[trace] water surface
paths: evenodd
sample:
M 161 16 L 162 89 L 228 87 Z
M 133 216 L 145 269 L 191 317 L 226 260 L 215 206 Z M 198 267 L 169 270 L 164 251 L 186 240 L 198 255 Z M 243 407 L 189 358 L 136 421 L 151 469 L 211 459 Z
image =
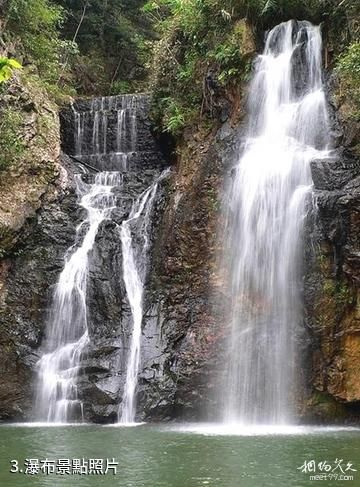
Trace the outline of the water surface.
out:
M 231 487 L 298 487 L 320 484 L 309 479 L 309 474 L 298 469 L 307 461 L 316 460 L 316 473 L 320 473 L 317 463 L 326 461 L 334 469 L 336 459 L 343 459 L 343 467 L 350 461 L 353 469 L 360 470 L 360 429 L 346 429 L 283 428 L 279 430 L 268 428 L 246 429 L 227 426 L 224 431 L 220 426 L 199 425 L 161 426 L 144 424 L 136 427 L 78 426 L 52 426 L 4 425 L 0 427 L 0 486 L 21 487 L 44 486 L 95 487 L 99 486 L 130 487 L 198 487 L 202 486 Z M 25 458 L 46 460 L 86 458 L 113 458 L 119 463 L 116 475 L 47 475 L 40 473 L 32 476 L 21 473 L 10 473 L 10 460 L 15 459 L 19 460 L 19 468 L 24 469 Z M 360 472 L 346 472 L 355 478 L 349 481 L 331 480 L 320 480 L 321 486 L 349 485 L 360 486 Z

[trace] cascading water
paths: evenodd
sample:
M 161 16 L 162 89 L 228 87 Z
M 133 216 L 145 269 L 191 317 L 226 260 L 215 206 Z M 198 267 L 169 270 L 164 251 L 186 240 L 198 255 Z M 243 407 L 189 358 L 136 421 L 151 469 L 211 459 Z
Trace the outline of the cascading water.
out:
M 102 397 L 110 391 L 112 404 L 123 383 L 121 376 L 126 375 L 120 411 L 113 405 L 122 423 L 134 422 L 137 378 L 139 372 L 141 331 L 143 313 L 142 304 L 150 241 L 151 217 L 159 183 L 167 175 L 168 171 L 161 172 L 164 162 L 150 131 L 146 118 L 150 98 L 145 95 L 124 95 L 115 97 L 104 97 L 91 100 L 76 100 L 70 112 L 74 121 L 74 133 L 67 132 L 65 137 L 73 139 L 73 147 L 69 147 L 75 160 L 102 172 L 97 173 L 93 184 L 88 183 L 94 175 L 76 175 L 77 192 L 80 204 L 87 212 L 86 219 L 77 227 L 76 242 L 68 251 L 65 258 L 65 265 L 56 286 L 42 356 L 38 363 L 39 378 L 37 400 L 38 419 L 54 422 L 64 422 L 84 417 L 84 404 L 86 413 L 92 406 L 86 396 L 87 390 L 98 390 Z M 100 226 L 105 219 L 111 219 L 113 223 L 109 228 L 119 228 L 119 238 L 116 242 L 122 250 L 123 274 L 122 278 L 130 307 L 132 322 L 128 355 L 124 354 L 126 339 L 123 335 L 123 312 L 121 304 L 124 297 L 121 291 L 112 303 L 111 310 L 119 303 L 117 322 L 115 311 L 112 323 L 111 337 L 100 338 L 109 342 L 107 350 L 120 348 L 119 360 L 115 360 L 102 377 L 87 376 L 88 362 L 94 359 L 92 354 L 98 345 L 97 326 L 99 311 L 93 297 L 106 301 L 109 280 L 104 274 L 104 289 L 95 276 L 101 269 L 98 259 L 102 257 L 102 243 L 107 252 L 109 244 L 106 237 L 113 234 L 104 227 L 101 242 L 95 242 Z M 107 260 L 102 262 L 106 269 L 110 260 L 117 263 L 117 250 L 112 255 L 107 253 Z M 100 343 L 101 351 L 105 348 Z M 123 290 L 121 281 L 119 289 Z
M 169 174 L 169 170 L 165 170 L 161 174 L 147 190 L 134 202 L 128 219 L 123 222 L 120 228 L 120 233 L 122 246 L 123 268 L 123 276 L 132 315 L 133 327 L 130 348 L 128 355 L 126 379 L 123 398 L 119 412 L 119 419 L 121 423 L 133 423 L 135 419 L 136 407 L 136 390 L 138 374 L 140 362 L 141 330 L 143 315 L 143 297 L 144 283 L 146 275 L 148 258 L 150 218 L 159 182 Z M 140 244 L 135 245 L 132 235 L 132 227 L 136 225 L 137 240 L 140 240 Z
M 227 195 L 227 245 L 225 256 L 231 306 L 230 318 L 231 330 L 228 348 L 229 358 L 222 392 L 223 404 L 223 420 L 229 422 L 278 424 L 291 422 L 293 415 L 291 397 L 295 381 L 294 369 L 296 362 L 294 336 L 301 321 L 301 235 L 308 197 L 311 187 L 310 160 L 327 155 L 328 131 L 326 103 L 322 84 L 321 61 L 321 34 L 319 28 L 305 21 L 299 22 L 289 21 L 274 28 L 268 35 L 264 51 L 258 58 L 249 96 L 249 131 L 243 154 L 232 173 L 232 180 Z
M 39 380 L 37 403 L 39 419 L 45 419 L 50 422 L 63 422 L 83 416 L 82 403 L 78 398 L 77 387 L 77 380 L 80 369 L 80 360 L 84 349 L 89 341 L 88 333 L 87 286 L 87 279 L 89 260 L 89 254 L 93 247 L 100 224 L 106 219 L 110 218 L 112 210 L 115 206 L 116 199 L 113 193 L 113 187 L 121 185 L 121 174 L 113 172 L 105 172 L 96 175 L 94 184 L 87 184 L 83 182 L 80 175 L 76 175 L 77 191 L 80 200 L 80 204 L 87 212 L 86 218 L 77 228 L 77 244 L 69 249 L 65 258 L 65 266 L 60 275 L 54 294 L 47 334 L 47 339 L 44 348 L 45 352 L 38 362 Z
M 111 164 L 117 164 L 118 168 L 123 170 L 127 170 L 128 160 L 136 151 L 137 147 L 137 114 L 139 110 L 144 108 L 147 98 L 142 95 L 123 95 L 119 96 L 95 98 L 91 101 L 90 109 L 79 111 L 73 106 L 75 125 L 75 156 L 79 159 L 91 164 L 95 162 L 97 167 L 102 159 L 110 160 Z M 111 127 L 115 127 L 115 131 L 108 130 Z

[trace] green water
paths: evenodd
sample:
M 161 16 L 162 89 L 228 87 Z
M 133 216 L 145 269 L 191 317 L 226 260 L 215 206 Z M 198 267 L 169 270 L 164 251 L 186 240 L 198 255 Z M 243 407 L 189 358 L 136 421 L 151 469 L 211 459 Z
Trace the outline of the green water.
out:
M 174 427 L 145 425 L 128 428 L 93 426 L 42 427 L 10 426 L 0 426 L 0 487 L 58 486 L 81 487 L 113 486 L 126 487 L 196 487 L 205 486 L 228 487 L 278 487 L 319 485 L 324 486 L 360 486 L 360 431 L 311 431 L 306 434 L 275 434 L 261 435 L 250 433 L 246 436 L 232 434 L 231 430 L 223 434 L 207 434 L 212 431 L 193 432 L 178 430 Z M 111 472 L 105 475 L 66 475 L 38 473 L 32 476 L 24 473 L 10 473 L 11 460 L 19 460 L 18 468 L 25 470 L 24 459 L 46 460 L 83 458 L 88 459 L 115 459 L 118 463 L 116 475 Z M 334 469 L 336 459 L 343 459 L 341 464 L 344 470 L 347 463 L 351 463 L 356 472 L 348 471 L 346 475 L 353 474 L 353 480 L 340 480 L 330 479 L 318 481 L 309 481 L 309 474 L 297 469 L 307 461 L 316 460 L 316 473 L 321 473 L 317 464 L 324 461 Z M 337 473 L 342 474 L 338 467 Z

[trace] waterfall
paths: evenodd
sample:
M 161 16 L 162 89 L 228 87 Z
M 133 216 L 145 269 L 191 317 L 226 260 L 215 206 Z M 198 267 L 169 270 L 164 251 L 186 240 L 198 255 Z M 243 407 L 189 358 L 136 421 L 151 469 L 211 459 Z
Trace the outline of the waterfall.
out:
M 65 135 L 73 140 L 73 145 L 68 146 L 75 159 L 101 171 L 95 175 L 86 173 L 80 163 L 82 174 L 75 175 L 76 189 L 80 206 L 86 211 L 86 217 L 76 230 L 76 242 L 66 253 L 64 267 L 56 284 L 41 357 L 37 364 L 38 378 L 38 389 L 36 406 L 39 419 L 51 422 L 65 422 L 84 418 L 84 413 L 88 413 L 92 406 L 86 394 L 89 389 L 96 391 L 110 399 L 114 414 L 125 424 L 135 420 L 137 379 L 140 363 L 141 330 L 143 317 L 143 297 L 150 245 L 151 218 L 159 184 L 168 174 L 168 170 L 163 171 L 164 161 L 152 136 L 147 118 L 150 98 L 142 94 L 95 98 L 91 100 L 77 99 L 68 110 L 65 120 L 72 118 L 72 135 L 69 129 Z M 117 244 L 122 253 L 121 259 L 117 260 L 117 253 L 106 256 L 115 262 L 122 261 L 123 280 L 119 283 L 118 310 L 119 320 L 115 314 L 111 324 L 111 337 L 100 337 L 109 343 L 109 348 L 120 349 L 119 357 L 113 361 L 102 377 L 97 377 L 95 373 L 88 377 L 87 364 L 95 358 L 91 355 L 99 344 L 94 322 L 98 316 L 93 301 L 87 302 L 87 295 L 98 291 L 100 296 L 106 292 L 93 274 L 99 272 L 100 264 L 92 258 L 97 233 L 103 221 L 112 219 Z M 129 350 L 125 356 L 126 340 L 123 336 L 122 320 L 127 321 L 120 304 L 124 298 L 129 302 L 131 314 L 130 330 L 125 329 L 129 336 Z M 123 382 L 124 389 L 120 408 L 114 403 L 121 392 Z M 106 246 L 107 232 L 105 228 L 102 240 Z M 102 256 L 100 246 L 94 254 Z M 116 276 L 121 273 L 120 267 L 113 272 Z M 125 374 L 122 368 L 126 361 Z M 101 261 L 108 267 L 109 262 Z M 109 397 L 108 389 L 113 396 Z
M 141 330 L 143 315 L 143 292 L 148 260 L 150 218 L 159 182 L 169 174 L 169 170 L 165 170 L 161 174 L 148 189 L 135 200 L 128 219 L 123 221 L 120 228 L 120 234 L 122 247 L 123 267 L 123 274 L 127 295 L 131 310 L 133 325 L 130 348 L 128 355 L 126 379 L 123 398 L 119 412 L 119 418 L 121 423 L 133 423 L 135 419 L 136 407 L 136 392 L 137 380 L 140 362 Z M 132 226 L 136 226 L 136 240 L 132 236 Z M 134 240 L 141 242 L 135 246 Z
M 74 132 L 75 140 L 75 156 L 79 159 L 89 163 L 99 162 L 102 159 L 110 159 L 112 163 L 117 164 L 119 169 L 127 170 L 129 157 L 133 155 L 137 149 L 137 115 L 140 109 L 144 110 L 147 100 L 146 95 L 123 95 L 117 96 L 94 98 L 88 108 L 84 110 L 81 104 L 80 108 L 76 105 L 72 106 L 74 116 L 75 128 Z M 108 130 L 114 126 L 114 131 Z
M 297 364 L 295 340 L 297 329 L 301 323 L 301 283 L 302 231 L 311 184 L 310 162 L 313 158 L 327 156 L 328 126 L 326 104 L 322 83 L 321 62 L 321 30 L 307 22 L 288 21 L 277 26 L 268 34 L 264 51 L 257 59 L 249 96 L 249 129 L 243 153 L 233 171 L 226 198 L 226 223 L 225 276 L 231 303 L 229 322 L 231 329 L 229 340 L 227 368 L 221 393 L 223 400 L 223 419 L 228 422 L 281 424 L 291 422 L 293 417 L 292 397 L 296 383 L 295 369 Z
M 116 204 L 113 188 L 121 184 L 121 174 L 114 172 L 104 172 L 96 175 L 94 184 L 85 184 L 80 175 L 76 175 L 76 181 L 77 193 L 80 199 L 80 204 L 86 211 L 86 219 L 76 228 L 76 244 L 69 249 L 65 258 L 65 264 L 58 281 L 55 289 L 47 331 L 47 337 L 45 345 L 45 352 L 37 364 L 39 375 L 37 406 L 39 419 L 51 422 L 63 422 L 83 416 L 82 404 L 78 397 L 77 380 L 80 370 L 80 359 L 85 348 L 89 342 L 87 308 L 87 278 L 89 262 L 89 254 L 93 247 L 100 224 L 106 219 L 110 218 L 112 210 Z

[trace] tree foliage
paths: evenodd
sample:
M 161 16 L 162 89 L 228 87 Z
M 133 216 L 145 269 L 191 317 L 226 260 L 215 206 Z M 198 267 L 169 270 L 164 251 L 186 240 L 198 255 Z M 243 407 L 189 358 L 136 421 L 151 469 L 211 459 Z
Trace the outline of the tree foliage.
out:
M 219 86 L 227 88 L 232 84 L 237 84 L 249 76 L 252 54 L 242 20 L 252 30 L 258 45 L 262 43 L 264 32 L 280 22 L 293 18 L 304 19 L 323 24 L 325 36 L 329 30 L 334 39 L 341 37 L 342 41 L 334 49 L 334 53 L 349 43 L 353 35 L 351 20 L 358 15 L 360 2 L 356 0 L 148 0 L 143 10 L 152 20 L 161 38 L 155 50 L 155 60 L 153 66 L 153 86 L 156 97 L 156 106 L 154 110 L 158 124 L 168 130 L 168 114 L 176 105 L 181 112 L 187 114 L 190 107 L 193 115 L 197 108 L 198 116 L 203 114 L 204 100 L 204 81 L 209 68 L 213 73 Z M 187 119 L 181 124 L 185 126 L 193 121 Z
M 22 120 L 21 114 L 17 111 L 9 108 L 3 109 L 0 114 L 0 131 L 1 135 L 0 142 L 0 171 L 6 169 L 11 165 L 16 163 L 23 153 L 25 149 L 21 137 L 19 136 L 21 128 Z
M 121 86 L 121 81 L 127 81 L 136 89 L 145 76 L 144 59 L 144 53 L 147 48 L 146 42 L 151 40 L 153 36 L 149 20 L 145 17 L 139 15 L 139 11 L 143 4 L 143 0 L 55 0 L 66 12 L 62 30 L 62 36 L 68 39 L 73 39 L 76 32 L 76 42 L 79 48 L 79 54 L 72 64 L 75 75 L 78 91 L 88 93 L 98 93 L 107 94 L 114 93 L 116 88 Z
M 1 3 L 0 20 L 2 42 L 14 46 L 10 54 L 20 59 L 24 65 L 35 64 L 41 79 L 49 89 L 67 90 L 70 86 L 82 94 L 111 94 L 144 89 L 148 73 L 152 74 L 153 85 L 157 77 L 162 110 L 168 114 L 177 112 L 176 120 L 186 117 L 201 105 L 204 75 L 209 67 L 214 69 L 219 83 L 225 86 L 246 77 L 249 71 L 249 60 L 241 49 L 245 39 L 238 20 L 245 18 L 255 32 L 259 34 L 281 21 L 291 18 L 306 18 L 315 22 L 325 22 L 341 39 L 340 46 L 354 41 L 360 4 L 357 0 L 149 0 L 144 4 L 145 0 L 7 0 Z M 150 64 L 155 54 L 155 62 Z M 336 55 L 339 49 L 335 46 Z
M 60 39 L 59 30 L 64 17 L 64 13 L 63 9 L 55 5 L 49 0 L 8 0 L 6 14 L 5 24 L 7 29 L 16 45 L 18 50 L 26 62 L 35 62 L 41 76 L 46 82 L 53 83 L 57 80 L 59 73 L 62 56 L 67 43 Z
M 114 93 L 117 87 L 124 86 L 120 83 L 128 82 L 132 89 L 140 89 L 145 78 L 148 54 L 153 38 L 153 30 L 147 17 L 138 13 L 143 5 L 144 0 L 6 0 L 4 11 L 0 11 L 0 28 L 4 24 L 4 33 L 0 33 L 3 43 L 13 46 L 15 54 L 27 64 L 35 64 L 42 81 L 52 89 L 57 86 L 66 91 L 66 86 L 73 86 L 80 94 L 107 94 Z

